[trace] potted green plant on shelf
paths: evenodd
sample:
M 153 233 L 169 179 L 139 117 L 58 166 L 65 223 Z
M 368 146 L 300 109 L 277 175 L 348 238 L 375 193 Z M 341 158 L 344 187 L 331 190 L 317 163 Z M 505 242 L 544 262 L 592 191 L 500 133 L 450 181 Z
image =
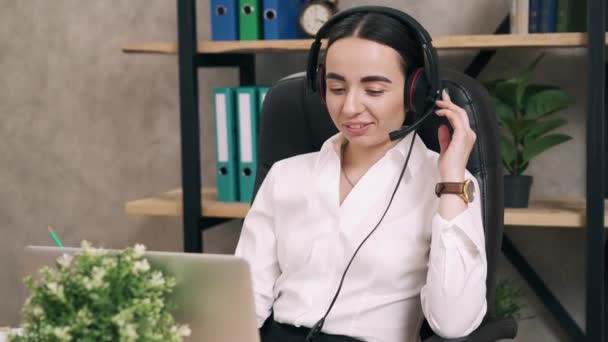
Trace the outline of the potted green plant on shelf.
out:
M 531 160 L 547 150 L 571 139 L 567 134 L 554 133 L 554 130 L 568 123 L 564 118 L 555 118 L 554 114 L 574 103 L 574 99 L 564 91 L 556 86 L 530 83 L 531 74 L 545 54 L 541 54 L 519 75 L 513 78 L 492 80 L 483 83 L 495 103 L 497 116 L 501 132 L 501 146 L 502 162 L 507 173 L 504 178 L 504 197 L 506 207 L 527 207 L 532 183 L 532 176 L 523 174 L 528 167 Z
M 44 266 L 39 272 L 40 278 L 36 283 L 31 276 L 26 277 L 25 282 L 31 293 L 23 308 L 23 319 L 20 333 L 9 335 L 9 341 L 173 341 L 182 341 L 183 337 L 191 334 L 188 326 L 175 324 L 171 311 L 174 306 L 168 299 L 176 283 L 173 277 L 165 275 L 159 270 L 153 269 L 143 255 L 145 247 L 141 245 L 116 251 L 110 251 L 93 248 L 85 241 L 81 246 L 81 251 L 75 254 L 65 254 L 56 260 L 56 268 Z

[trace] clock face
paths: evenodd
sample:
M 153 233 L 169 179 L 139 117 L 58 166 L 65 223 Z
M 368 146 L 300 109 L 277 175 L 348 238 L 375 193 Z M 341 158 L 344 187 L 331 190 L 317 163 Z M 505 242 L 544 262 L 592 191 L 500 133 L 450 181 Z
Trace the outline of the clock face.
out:
M 317 3 L 313 3 L 305 8 L 302 13 L 300 19 L 300 24 L 304 32 L 310 36 L 314 36 L 317 32 L 329 19 L 332 15 L 332 10 L 326 5 Z

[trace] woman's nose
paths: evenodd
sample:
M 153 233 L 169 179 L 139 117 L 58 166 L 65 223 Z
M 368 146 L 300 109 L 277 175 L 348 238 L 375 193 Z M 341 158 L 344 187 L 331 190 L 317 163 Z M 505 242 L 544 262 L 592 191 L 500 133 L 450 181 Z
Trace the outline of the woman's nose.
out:
M 360 94 L 354 89 L 348 91 L 346 95 L 345 100 L 343 107 L 343 112 L 346 114 L 354 115 L 359 113 L 363 111 L 363 106 L 361 100 Z

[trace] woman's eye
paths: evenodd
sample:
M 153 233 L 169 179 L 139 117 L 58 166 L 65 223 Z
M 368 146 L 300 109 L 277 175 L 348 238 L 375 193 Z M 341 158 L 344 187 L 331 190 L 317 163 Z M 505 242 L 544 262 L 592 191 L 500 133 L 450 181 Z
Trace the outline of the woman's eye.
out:
M 371 95 L 376 96 L 380 95 L 384 93 L 384 90 L 370 90 L 372 89 L 366 91 L 366 92 Z
M 343 92 L 344 92 L 344 88 L 330 88 L 329 91 L 335 94 L 339 94 Z

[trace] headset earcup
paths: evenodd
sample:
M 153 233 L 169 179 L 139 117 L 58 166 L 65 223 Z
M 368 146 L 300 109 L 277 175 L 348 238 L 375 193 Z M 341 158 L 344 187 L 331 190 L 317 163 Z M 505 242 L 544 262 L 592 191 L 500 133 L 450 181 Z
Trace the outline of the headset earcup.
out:
M 326 88 L 325 75 L 325 71 L 324 66 L 321 62 L 318 67 L 317 81 L 318 83 L 318 92 L 320 97 L 324 104 L 325 104 Z
M 405 94 L 405 102 L 409 112 L 414 112 L 420 114 L 425 108 L 429 97 L 430 83 L 423 68 L 415 68 L 412 72 L 408 73 L 408 77 L 406 81 Z

